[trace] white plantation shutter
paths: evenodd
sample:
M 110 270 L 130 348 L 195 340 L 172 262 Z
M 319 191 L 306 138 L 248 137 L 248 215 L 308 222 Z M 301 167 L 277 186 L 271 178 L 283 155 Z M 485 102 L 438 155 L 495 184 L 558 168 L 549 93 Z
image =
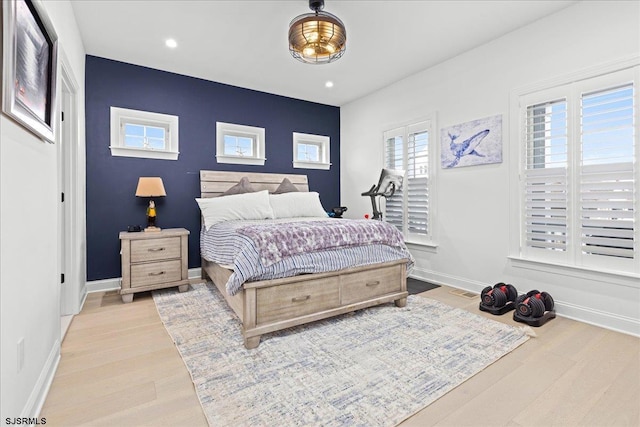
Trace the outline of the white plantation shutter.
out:
M 581 157 L 580 178 L 580 233 L 582 254 L 589 256 L 606 256 L 633 259 L 637 254 L 635 201 L 634 196 L 637 184 L 634 179 L 634 160 L 634 93 L 632 84 L 622 86 L 581 95 Z
M 407 202 L 407 234 L 428 235 L 429 197 L 428 186 L 429 158 L 428 153 L 429 132 L 423 128 L 424 124 L 418 124 L 409 129 L 406 175 L 405 189 L 408 193 Z
M 525 245 L 530 248 L 543 249 L 563 252 L 567 250 L 568 219 L 567 214 L 568 202 L 567 155 L 567 102 L 563 99 L 544 103 L 527 106 L 526 112 L 525 135 L 526 144 L 524 209 L 525 227 Z
M 521 254 L 526 258 L 537 260 L 552 260 L 576 266 L 631 273 L 640 273 L 639 187 L 640 171 L 638 124 L 639 120 L 637 88 L 640 80 L 640 67 L 636 66 L 628 69 L 582 80 L 525 95 L 520 98 L 524 151 L 521 180 L 523 192 L 521 208 Z
M 402 170 L 404 161 L 404 144 L 403 129 L 396 129 L 391 131 L 385 132 L 385 167 L 394 170 Z M 396 227 L 399 231 L 404 232 L 403 220 L 404 216 L 404 199 L 403 190 L 397 190 L 392 197 L 386 199 L 386 205 L 384 213 L 384 219 Z
M 556 169 L 535 169 L 527 172 L 526 177 L 525 216 L 526 245 L 533 248 L 547 249 L 561 251 L 567 251 L 567 229 L 568 225 L 567 216 L 567 183 L 566 168 L 558 168 Z
M 393 197 L 387 198 L 384 219 L 394 225 L 404 233 L 406 240 L 416 242 L 425 242 L 430 240 L 430 184 L 429 132 L 432 121 L 423 121 L 408 126 L 384 132 L 385 148 L 385 167 L 393 169 L 406 171 L 403 188 L 395 193 Z

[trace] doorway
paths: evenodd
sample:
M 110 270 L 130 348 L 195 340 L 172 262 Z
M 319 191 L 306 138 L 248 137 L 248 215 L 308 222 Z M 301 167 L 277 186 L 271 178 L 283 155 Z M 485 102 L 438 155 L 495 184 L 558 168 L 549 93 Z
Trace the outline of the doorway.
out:
M 79 207 L 79 188 L 77 184 L 78 168 L 78 121 L 77 96 L 78 88 L 65 55 L 60 53 L 60 74 L 59 111 L 57 132 L 59 208 L 58 213 L 58 251 L 60 298 L 61 337 L 63 339 L 74 315 L 79 312 L 85 288 L 81 285 L 80 268 L 80 258 L 77 248 L 80 235 L 78 216 L 76 213 Z

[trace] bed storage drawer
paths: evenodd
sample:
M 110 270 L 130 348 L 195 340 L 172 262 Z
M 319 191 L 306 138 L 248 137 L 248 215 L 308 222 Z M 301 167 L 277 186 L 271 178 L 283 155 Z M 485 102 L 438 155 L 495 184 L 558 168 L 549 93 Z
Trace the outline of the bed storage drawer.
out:
M 134 287 L 178 281 L 181 281 L 181 259 L 166 261 L 131 265 L 131 287 Z
M 394 265 L 382 269 L 372 270 L 367 270 L 355 273 L 346 274 L 341 276 L 341 284 L 342 304 L 348 304 L 360 301 L 390 293 L 402 291 L 402 286 L 401 265 Z
M 339 277 L 330 277 L 301 283 L 274 286 L 257 289 L 256 323 L 259 324 L 288 319 L 313 313 L 327 309 L 338 307 L 340 304 Z
M 166 238 L 161 238 L 141 240 L 131 240 L 131 262 L 134 263 L 177 258 L 181 258 L 181 252 L 180 237 L 170 237 Z

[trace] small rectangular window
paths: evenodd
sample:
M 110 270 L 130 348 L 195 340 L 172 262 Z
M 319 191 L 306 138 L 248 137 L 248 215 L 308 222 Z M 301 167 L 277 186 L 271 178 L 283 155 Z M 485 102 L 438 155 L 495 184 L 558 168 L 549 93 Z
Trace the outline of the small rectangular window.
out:
M 256 165 L 264 165 L 265 159 L 264 155 L 265 149 L 265 129 L 257 127 L 217 122 L 217 138 L 216 159 L 218 163 L 226 163 Z
M 294 168 L 320 169 L 329 170 L 331 165 L 330 160 L 330 138 L 326 136 L 299 133 L 293 132 L 293 162 Z
M 126 123 L 124 127 L 124 143 L 125 147 L 132 148 L 165 150 L 167 144 L 166 137 L 168 133 L 168 130 L 162 127 L 130 123 Z
M 111 107 L 111 154 L 117 156 L 177 160 L 178 156 L 178 117 L 165 114 Z
M 255 142 L 255 138 L 248 137 L 229 134 L 224 134 L 224 156 L 253 157 L 254 153 Z
M 319 144 L 305 143 L 299 143 L 298 146 L 298 154 L 297 159 L 298 161 L 315 162 L 321 162 L 321 147 Z

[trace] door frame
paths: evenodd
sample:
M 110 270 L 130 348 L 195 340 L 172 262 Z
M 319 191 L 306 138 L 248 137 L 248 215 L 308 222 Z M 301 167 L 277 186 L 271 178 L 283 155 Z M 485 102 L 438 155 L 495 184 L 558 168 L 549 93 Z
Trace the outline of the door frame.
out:
M 79 146 L 79 86 L 75 77 L 68 59 L 63 50 L 59 48 L 60 69 L 58 74 L 60 81 L 59 111 L 64 113 L 64 121 L 58 116 L 57 150 L 58 154 L 58 212 L 60 220 L 58 226 L 58 246 L 61 252 L 58 258 L 59 273 L 58 283 L 62 282 L 60 274 L 64 274 L 65 279 L 64 284 L 60 284 L 60 315 L 74 315 L 79 313 L 86 294 L 86 279 L 84 275 L 84 257 L 81 250 L 84 246 L 84 186 L 80 179 L 80 156 L 82 152 Z M 60 203 L 62 190 L 64 194 L 64 203 Z

